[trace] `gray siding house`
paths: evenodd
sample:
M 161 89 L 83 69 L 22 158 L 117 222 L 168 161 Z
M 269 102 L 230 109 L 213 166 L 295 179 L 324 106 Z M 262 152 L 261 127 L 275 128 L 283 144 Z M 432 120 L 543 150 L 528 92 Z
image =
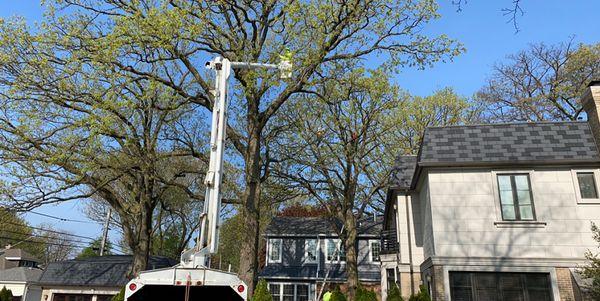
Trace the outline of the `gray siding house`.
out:
M 385 297 L 389 285 L 398 285 L 403 295 L 408 296 L 422 283 L 427 287 L 434 301 L 446 300 L 590 300 L 585 291 L 589 283 L 576 272 L 585 262 L 584 254 L 588 250 L 598 251 L 590 229 L 591 222 L 600 223 L 600 84 L 593 82 L 582 101 L 589 121 L 475 125 L 427 128 L 418 156 L 400 156 L 396 162 L 386 204 L 382 245 L 382 293 Z
M 268 226 L 265 236 L 267 241 L 266 258 L 266 264 L 258 276 L 267 281 L 275 301 L 303 301 L 314 300 L 319 293 L 324 282 L 328 286 L 345 283 L 346 275 L 345 254 L 332 221 L 322 217 L 275 217 Z M 379 291 L 380 277 L 380 264 L 379 260 L 380 240 L 382 217 L 371 217 L 362 218 L 359 222 L 358 257 L 359 280 L 365 284 Z

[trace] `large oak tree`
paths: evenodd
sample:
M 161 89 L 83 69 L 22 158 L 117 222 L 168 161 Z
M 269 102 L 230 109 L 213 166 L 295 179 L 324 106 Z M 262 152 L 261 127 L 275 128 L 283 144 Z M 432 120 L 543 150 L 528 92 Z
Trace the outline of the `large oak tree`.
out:
M 445 36 L 429 37 L 421 33 L 425 25 L 438 17 L 436 1 L 430 0 L 350 0 L 346 1 L 288 0 L 220 0 L 214 1 L 162 0 L 50 0 L 46 21 L 35 31 L 4 22 L 0 56 L 0 75 L 4 82 L 6 109 L 3 130 L 8 137 L 3 150 L 10 154 L 11 162 L 21 171 L 37 170 L 41 166 L 55 173 L 46 175 L 46 180 L 74 187 L 81 184 L 93 187 L 93 192 L 103 195 L 120 215 L 137 215 L 139 223 L 124 226 L 125 234 L 136 253 L 147 254 L 152 211 L 156 205 L 156 189 L 165 180 L 155 172 L 163 156 L 164 139 L 172 138 L 168 145 L 193 146 L 178 140 L 187 138 L 183 133 L 195 132 L 191 123 L 178 122 L 181 112 L 202 114 L 213 107 L 210 80 L 203 71 L 204 62 L 209 56 L 220 55 L 234 61 L 276 62 L 278 56 L 288 47 L 294 55 L 294 70 L 292 78 L 283 82 L 276 82 L 276 74 L 261 71 L 235 70 L 230 125 L 227 130 L 234 152 L 230 153 L 240 164 L 244 172 L 243 192 L 240 198 L 244 232 L 241 248 L 240 274 L 252 289 L 257 276 L 257 258 L 262 187 L 268 179 L 270 161 L 267 140 L 279 131 L 268 124 L 295 93 L 303 93 L 318 73 L 326 72 L 335 62 L 354 61 L 384 66 L 393 72 L 404 66 L 422 67 L 460 53 L 461 47 Z M 132 195 L 137 202 L 124 202 L 113 197 L 107 189 L 116 178 L 130 177 Z M 17 119 L 28 114 L 38 116 L 23 126 Z M 86 157 L 72 156 L 72 152 L 80 148 L 86 152 Z M 137 256 L 136 270 L 142 269 L 145 261 Z M 60 188 L 53 184 L 44 190 L 55 193 Z M 166 135 L 165 128 L 176 128 L 175 135 Z M 75 165 L 94 161 L 93 168 Z M 126 153 L 119 160 L 113 153 Z M 197 155 L 198 151 L 189 151 L 184 155 Z M 101 169 L 110 164 L 110 172 Z M 79 137 L 84 131 L 86 139 Z

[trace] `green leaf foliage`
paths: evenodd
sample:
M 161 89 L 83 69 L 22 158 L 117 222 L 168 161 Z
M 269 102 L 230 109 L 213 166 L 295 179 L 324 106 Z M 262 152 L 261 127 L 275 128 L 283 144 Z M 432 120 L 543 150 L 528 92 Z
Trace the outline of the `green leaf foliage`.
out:
M 400 291 L 397 285 L 394 285 L 390 288 L 388 288 L 387 297 L 386 296 L 386 301 L 403 301 Z
M 100 237 L 91 242 L 88 246 L 81 250 L 81 252 L 75 257 L 78 259 L 82 259 L 99 256 L 101 245 L 102 238 Z M 112 244 L 109 240 L 108 242 L 107 240 L 105 248 L 104 255 L 111 255 Z
M 332 292 L 331 296 L 330 301 L 347 301 L 347 299 L 345 295 L 340 291 L 339 287 L 338 287 Z
M 4 286 L 3 287 L 0 291 L 0 301 L 12 301 L 13 296 L 12 291 L 8 289 Z
M 261 279 L 258 283 L 257 287 L 255 288 L 254 295 L 253 295 L 251 300 L 254 301 L 273 301 L 272 295 L 269 291 L 267 286 L 267 282 L 263 279 Z
M 419 293 L 410 297 L 409 300 L 410 301 L 431 301 L 431 299 L 425 286 L 424 285 L 420 285 L 419 289 Z
M 375 292 L 366 288 L 361 285 L 359 285 L 356 292 L 355 301 L 377 301 L 377 296 Z
M 592 282 L 591 287 L 588 288 L 593 300 L 600 300 L 600 253 L 589 250 L 584 254 L 589 264 L 582 269 L 582 273 L 584 277 L 591 279 Z M 594 240 L 598 243 L 600 249 L 600 228 L 593 222 L 591 228 Z
M 119 293 L 111 298 L 111 301 L 124 301 L 125 291 L 125 287 L 123 287 L 119 292 Z

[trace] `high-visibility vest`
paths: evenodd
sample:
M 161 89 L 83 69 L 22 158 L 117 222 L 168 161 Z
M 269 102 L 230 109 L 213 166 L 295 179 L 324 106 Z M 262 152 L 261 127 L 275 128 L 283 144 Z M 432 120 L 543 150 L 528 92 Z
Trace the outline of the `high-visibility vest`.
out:
M 325 293 L 323 297 L 323 301 L 330 301 L 332 293 L 328 291 L 328 292 Z

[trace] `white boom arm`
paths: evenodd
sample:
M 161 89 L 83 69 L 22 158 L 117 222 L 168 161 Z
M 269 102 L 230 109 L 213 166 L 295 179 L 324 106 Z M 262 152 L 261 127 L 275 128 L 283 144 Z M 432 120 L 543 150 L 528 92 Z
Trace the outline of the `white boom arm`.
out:
M 214 100 L 210 146 L 210 159 L 208 171 L 205 180 L 206 190 L 204 208 L 201 217 L 201 234 L 195 247 L 182 253 L 180 265 L 171 268 L 147 271 L 143 271 L 127 284 L 125 292 L 125 300 L 129 301 L 156 300 L 179 300 L 190 301 L 190 293 L 195 300 L 202 299 L 214 299 L 212 294 L 216 292 L 220 294 L 226 293 L 228 296 L 220 296 L 225 300 L 247 300 L 247 286 L 238 276 L 232 273 L 210 269 L 210 256 L 218 251 L 219 235 L 219 224 L 221 201 L 221 187 L 223 175 L 223 160 L 227 121 L 227 82 L 232 68 L 257 68 L 280 69 L 282 78 L 290 78 L 292 65 L 289 61 L 289 56 L 283 56 L 282 61 L 279 65 L 236 62 L 231 62 L 224 58 L 218 57 L 207 63 L 206 67 L 216 72 L 215 89 L 211 92 Z M 222 288 L 230 288 L 223 292 Z
M 206 188 L 204 208 L 201 217 L 200 237 L 195 248 L 183 252 L 181 258 L 181 266 L 191 268 L 206 267 L 210 265 L 210 255 L 217 253 L 219 241 L 219 225 L 221 202 L 221 190 L 223 174 L 223 159 L 226 136 L 227 118 L 227 90 L 228 80 L 231 72 L 231 68 L 242 69 L 264 68 L 269 69 L 280 69 L 282 78 L 290 78 L 292 65 L 288 60 L 282 60 L 280 64 L 267 64 L 240 62 L 231 62 L 225 58 L 217 57 L 206 63 L 206 68 L 214 70 L 216 74 L 215 83 L 215 89 L 211 91 L 215 102 L 213 106 L 209 166 L 204 183 Z

